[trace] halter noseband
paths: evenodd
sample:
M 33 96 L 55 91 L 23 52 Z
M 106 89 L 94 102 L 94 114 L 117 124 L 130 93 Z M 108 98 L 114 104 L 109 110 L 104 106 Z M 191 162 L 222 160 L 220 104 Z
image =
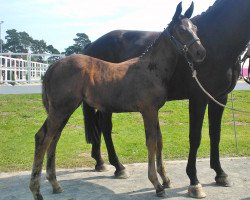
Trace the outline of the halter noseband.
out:
M 178 52 L 179 52 L 185 55 L 189 50 L 190 46 L 192 46 L 196 41 L 200 41 L 200 39 L 196 37 L 197 38 L 194 38 L 190 41 L 185 44 L 178 40 L 171 34 L 170 35 L 169 28 L 168 28 L 164 30 L 163 33 L 165 35 L 170 38 L 170 40 L 174 45 L 177 48 Z

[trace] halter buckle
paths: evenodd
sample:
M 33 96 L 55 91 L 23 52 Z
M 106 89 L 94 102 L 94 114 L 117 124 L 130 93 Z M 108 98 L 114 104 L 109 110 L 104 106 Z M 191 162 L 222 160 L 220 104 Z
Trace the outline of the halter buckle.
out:
M 187 45 L 183 45 L 182 51 L 186 53 L 188 52 L 188 48 Z

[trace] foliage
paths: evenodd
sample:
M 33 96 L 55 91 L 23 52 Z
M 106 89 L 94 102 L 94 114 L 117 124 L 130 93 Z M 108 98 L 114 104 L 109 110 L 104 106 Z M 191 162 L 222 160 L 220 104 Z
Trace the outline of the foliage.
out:
M 1 140 L 0 151 L 0 171 L 31 170 L 34 153 L 34 136 L 43 123 L 46 117 L 46 113 L 41 102 L 41 95 L 0 95 L 0 105 L 1 109 L 0 116 L 0 136 Z M 161 108 L 159 116 L 162 134 L 163 133 L 164 159 L 186 159 L 188 155 L 189 144 L 188 139 L 189 122 L 188 117 L 188 101 L 176 101 L 168 102 Z M 145 144 L 145 137 L 142 118 L 139 113 L 122 113 L 118 114 L 113 114 L 113 133 L 112 135 L 118 156 L 122 163 L 147 162 L 147 150 Z M 71 117 L 63 132 L 57 148 L 57 167 L 62 168 L 69 167 L 94 166 L 94 160 L 90 157 L 91 145 L 86 144 L 84 137 L 84 129 L 82 111 L 79 107 Z M 222 122 L 222 131 L 220 147 L 220 152 L 222 156 L 250 156 L 250 150 L 249 146 L 250 140 L 249 130 L 250 126 L 250 120 L 249 115 L 242 113 L 236 113 L 236 120 L 239 143 L 239 152 L 236 151 L 233 127 L 232 112 L 228 110 L 225 110 Z M 250 91 L 234 91 L 235 107 L 236 109 L 250 110 Z M 198 153 L 198 157 L 208 157 L 210 149 L 207 117 L 206 116 L 203 125 L 203 135 L 201 145 Z M 102 152 L 106 161 L 108 161 L 106 147 L 102 142 Z M 229 107 L 231 102 L 228 102 Z
M 13 29 L 5 31 L 7 34 L 5 38 L 7 41 L 3 46 L 3 52 L 7 52 L 22 53 L 28 53 L 30 45 L 31 45 L 33 39 L 25 32 L 18 32 L 14 29 Z
M 6 31 L 6 37 L 5 35 L 6 42 L 5 44 L 3 40 L 3 52 L 21 53 L 25 53 L 42 54 L 46 53 L 51 54 L 60 54 L 60 52 L 52 45 L 47 45 L 45 41 L 41 40 L 33 39 L 28 33 L 24 32 L 19 32 L 15 29 L 11 29 Z M 70 55 L 74 53 L 81 53 L 86 45 L 90 43 L 89 36 L 84 33 L 77 33 L 76 35 L 77 37 L 73 39 L 75 43 L 64 50 L 66 51 L 61 53 L 63 54 Z M 39 56 L 32 56 L 32 60 L 35 61 L 39 62 L 43 62 L 43 57 Z M 49 57 L 48 59 L 48 63 L 52 63 L 59 59 L 61 57 L 55 56 L 57 57 Z M 15 57 L 17 56 L 12 56 Z
M 70 55 L 74 53 L 81 53 L 86 45 L 87 45 L 91 42 L 88 37 L 85 33 L 78 33 L 76 34 L 77 38 L 72 39 L 76 42 L 74 44 L 65 49 L 65 53 L 66 55 Z
M 28 53 L 28 52 L 37 54 L 48 53 L 58 54 L 60 53 L 57 49 L 52 46 L 54 45 L 47 45 L 45 41 L 43 40 L 37 40 L 32 38 L 28 33 L 24 32 L 17 32 L 17 30 L 13 29 L 9 29 L 11 30 L 7 30 L 6 33 L 7 34 L 5 37 L 6 41 L 7 42 L 3 44 L 3 52 L 22 53 Z M 37 58 L 40 59 L 42 58 Z

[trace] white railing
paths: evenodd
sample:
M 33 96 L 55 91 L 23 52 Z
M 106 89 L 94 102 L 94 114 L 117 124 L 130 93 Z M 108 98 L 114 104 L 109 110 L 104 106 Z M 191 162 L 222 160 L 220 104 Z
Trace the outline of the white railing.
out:
M 43 63 L 31 61 L 31 57 L 34 56 L 41 56 L 42 55 L 35 54 L 13 54 L 15 55 L 26 56 L 27 60 L 25 60 L 21 58 L 14 58 L 6 56 L 7 55 L 14 55 L 12 54 L 4 54 L 0 55 L 0 84 L 9 84 L 28 83 L 41 82 L 42 79 L 49 65 L 47 63 Z M 42 54 L 43 57 L 44 56 L 53 56 L 62 57 L 65 55 L 54 55 Z

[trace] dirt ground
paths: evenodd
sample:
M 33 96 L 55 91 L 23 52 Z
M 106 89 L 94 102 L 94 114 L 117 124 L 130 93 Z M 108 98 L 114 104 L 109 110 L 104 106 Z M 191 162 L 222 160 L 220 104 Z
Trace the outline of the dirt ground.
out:
M 187 161 L 166 161 L 167 173 L 172 183 L 172 188 L 165 190 L 166 194 L 163 198 L 156 197 L 153 187 L 147 177 L 147 163 L 139 163 L 126 165 L 127 170 L 130 175 L 129 179 L 115 179 L 113 175 L 114 171 L 113 167 L 109 166 L 110 170 L 106 172 L 96 172 L 91 168 L 63 169 L 58 169 L 57 177 L 61 185 L 64 189 L 64 192 L 60 194 L 52 194 L 52 190 L 50 184 L 46 181 L 44 172 L 43 174 L 41 184 L 41 191 L 45 200 L 94 200 L 98 199 L 103 200 L 134 200 L 138 199 L 149 200 L 169 199 L 173 200 L 192 199 L 187 196 L 187 188 L 189 184 L 189 180 L 186 174 L 185 169 Z M 221 159 L 223 168 L 229 176 L 232 183 L 232 187 L 222 187 L 215 185 L 214 176 L 215 178 L 215 173 L 209 166 L 209 159 L 202 159 L 197 161 L 197 168 L 199 180 L 200 180 L 207 195 L 206 200 L 250 200 L 250 157 L 245 158 L 225 158 Z M 0 173 L 0 200 L 28 200 L 33 198 L 28 188 L 30 175 L 30 171 L 26 172 Z

